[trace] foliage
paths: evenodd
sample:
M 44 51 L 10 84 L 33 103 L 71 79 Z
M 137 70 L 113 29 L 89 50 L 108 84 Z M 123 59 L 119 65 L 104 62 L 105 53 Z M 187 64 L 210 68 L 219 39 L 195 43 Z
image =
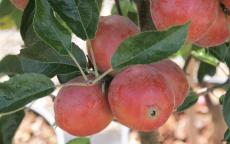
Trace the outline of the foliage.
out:
M 90 140 L 87 138 L 77 138 L 75 139 L 74 139 L 68 142 L 67 144 L 90 144 Z
M 194 105 L 195 103 L 196 105 L 196 101 L 197 102 L 199 97 L 193 92 L 189 92 L 191 93 L 187 96 L 182 105 L 181 105 L 177 108 L 177 112 L 182 112 L 187 109 Z
M 95 66 L 90 66 L 90 61 L 86 59 L 87 57 L 79 46 L 72 42 L 72 36 L 73 34 L 84 40 L 88 41 L 94 39 L 98 27 L 100 7 L 103 0 L 30 0 L 25 10 L 22 12 L 13 7 L 9 0 L 0 0 L 0 29 L 7 29 L 16 26 L 20 29 L 21 36 L 25 44 L 18 55 L 6 55 L 0 62 L 0 74 L 8 75 L 10 80 L 0 83 L 0 115 L 4 115 L 0 120 L 0 143 L 6 144 L 10 144 L 13 136 L 24 115 L 24 111 L 18 111 L 33 101 L 50 94 L 58 87 L 50 80 L 56 75 L 62 86 L 77 76 L 91 74 L 97 71 Z M 182 48 L 188 44 L 187 37 L 189 27 L 191 23 L 172 27 L 164 31 L 157 31 L 154 29 L 137 34 L 122 41 L 112 58 L 111 62 L 113 70 L 120 71 L 129 66 L 139 64 L 148 64 L 172 57 L 178 54 L 185 58 L 185 62 L 189 62 L 189 58 L 194 58 L 200 62 L 198 73 L 199 84 L 203 83 L 205 75 L 213 76 L 216 72 L 217 67 L 221 62 L 226 64 L 230 69 L 230 44 L 227 42 L 219 46 L 207 49 L 201 48 L 190 44 L 191 49 L 186 50 L 186 55 L 179 52 Z M 132 20 L 140 26 L 137 7 L 134 1 L 126 0 L 121 0 L 121 8 L 122 14 Z M 230 89 L 227 94 L 220 99 L 223 109 L 224 119 L 230 129 Z M 191 91 L 181 106 L 177 108 L 177 112 L 182 112 L 196 103 L 199 98 L 199 94 Z M 106 72 L 90 82 L 95 83 L 103 79 L 104 85 L 104 91 L 108 91 L 109 84 L 112 78 L 105 77 L 110 71 Z M 77 138 L 67 144 L 90 144 L 89 139 L 83 138 Z M 224 139 L 229 142 L 230 138 L 229 129 L 225 133 Z M 114 14 L 118 13 L 115 5 L 112 12 Z M 229 85 L 228 80 L 224 85 Z

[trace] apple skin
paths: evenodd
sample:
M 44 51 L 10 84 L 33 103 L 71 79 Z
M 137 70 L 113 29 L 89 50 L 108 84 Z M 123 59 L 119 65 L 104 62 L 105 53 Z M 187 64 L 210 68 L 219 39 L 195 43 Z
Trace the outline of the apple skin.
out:
M 165 78 L 166 76 L 167 81 L 170 83 L 173 88 L 174 93 L 175 97 L 175 108 L 176 108 L 182 104 L 185 99 L 185 98 L 188 94 L 189 90 L 189 84 L 187 80 L 186 76 L 182 69 L 175 63 L 168 59 L 164 60 L 163 60 L 156 63 L 151 64 L 154 68 L 158 70 Z
M 102 130 L 112 121 L 113 117 L 109 107 L 107 99 L 102 91 L 101 83 L 100 85 L 99 83 L 94 85 L 85 87 L 81 86 L 66 86 L 61 88 L 55 100 L 54 107 L 56 124 L 62 129 L 71 134 L 77 136 L 87 136 L 98 133 Z M 69 82 L 85 82 L 82 77 L 78 77 Z
M 29 1 L 30 0 L 10 0 L 13 5 L 18 9 L 23 11 L 27 5 Z
M 109 90 L 108 97 L 110 106 L 113 114 L 116 120 L 130 128 L 133 129 L 146 132 L 152 131 L 158 128 L 164 124 L 172 113 L 174 107 L 173 103 L 173 99 L 174 95 L 171 87 L 165 78 L 155 69 L 149 65 L 134 65 L 136 66 L 131 66 L 115 76 L 110 85 Z
M 225 6 L 226 8 L 230 10 L 230 0 L 221 0 L 221 1 Z
M 123 16 L 115 15 L 111 15 L 113 16 L 108 16 L 100 17 L 99 25 L 96 34 L 95 38 L 91 40 L 91 47 L 93 50 L 95 58 L 96 64 L 100 72 L 104 72 L 109 69 L 111 68 L 111 59 L 113 55 L 122 41 L 123 41 L 129 37 L 134 35 L 140 32 L 139 28 L 130 20 L 127 18 Z M 88 52 L 90 46 L 88 42 Z M 89 53 L 89 57 L 91 60 L 90 51 Z
M 217 46 L 224 43 L 229 37 L 229 32 L 227 28 L 227 20 L 223 21 L 223 16 L 224 12 L 220 8 L 218 0 L 150 0 L 151 4 L 150 9 L 152 19 L 157 29 L 157 30 L 161 31 L 166 30 L 173 26 L 177 25 L 181 25 L 191 21 L 189 28 L 188 35 L 188 41 L 205 48 Z M 217 34 L 217 29 L 219 30 Z
M 196 45 L 200 45 L 206 48 L 208 47 L 220 45 L 227 41 L 229 37 L 229 32 L 227 19 L 226 19 L 224 14 L 221 9 L 219 9 L 218 14 L 218 16 L 214 23 L 209 28 L 203 37 L 199 40 L 195 42 Z

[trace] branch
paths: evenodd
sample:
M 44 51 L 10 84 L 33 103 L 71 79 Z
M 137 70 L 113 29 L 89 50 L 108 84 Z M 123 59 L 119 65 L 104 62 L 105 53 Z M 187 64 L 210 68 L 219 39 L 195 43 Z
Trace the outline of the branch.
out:
M 141 144 L 160 144 L 160 143 L 158 139 L 159 135 L 157 131 L 152 131 L 154 132 L 145 133 L 147 132 L 139 132 L 139 136 L 141 137 Z
M 80 71 L 82 76 L 83 76 L 84 80 L 87 81 L 88 81 L 88 79 L 85 73 L 77 60 L 69 50 L 67 50 L 68 54 L 72 59 Z
M 137 5 L 138 12 L 139 18 L 139 22 L 141 31 L 152 30 L 154 29 L 154 26 L 151 18 L 150 9 L 150 4 L 149 0 L 135 0 L 135 1 Z M 155 130 L 155 131 L 147 133 L 141 132 L 139 132 L 139 135 L 141 140 L 141 144 L 159 144 L 159 142 L 158 135 L 159 135 L 157 130 Z
M 120 5 L 120 1 L 119 0 L 115 0 L 115 3 L 118 14 L 122 16 L 122 13 Z
M 137 5 L 138 12 L 139 18 L 139 22 L 141 30 L 141 31 L 152 30 L 154 29 L 154 27 L 151 16 L 150 11 L 150 4 L 149 0 L 135 0 L 135 1 Z
M 221 88 L 225 86 L 230 84 L 230 80 L 228 79 L 225 83 L 221 84 L 217 84 L 214 86 L 210 88 L 207 88 L 207 90 L 203 92 L 197 93 L 197 96 L 201 96 L 206 95 L 211 92 L 218 88 Z

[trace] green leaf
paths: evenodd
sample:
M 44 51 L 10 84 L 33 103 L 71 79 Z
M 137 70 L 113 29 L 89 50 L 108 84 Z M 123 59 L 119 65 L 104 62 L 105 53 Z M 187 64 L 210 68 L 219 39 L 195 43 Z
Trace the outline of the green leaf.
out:
M 9 55 L 5 57 L 0 61 L 0 73 L 3 73 L 9 75 L 13 75 L 27 73 L 38 73 L 43 74 L 49 77 L 52 77 L 56 75 L 57 74 L 67 73 L 69 72 L 76 71 L 76 67 L 64 65 L 62 64 L 55 64 L 42 62 L 35 60 L 30 59 L 19 55 L 20 56 L 14 55 Z
M 208 49 L 210 52 L 212 54 L 216 57 L 221 61 L 226 63 L 230 69 L 230 44 L 228 43 L 226 44 L 225 44 L 215 47 Z
M 52 81 L 47 77 L 43 75 L 37 74 L 23 74 L 21 75 L 17 75 L 11 78 L 10 80 L 3 83 L 0 83 L 0 113 L 5 113 L 16 110 L 23 107 L 27 104 L 39 98 L 49 95 L 54 89 L 54 85 Z
M 78 71 L 76 71 L 72 72 L 63 74 L 58 74 L 57 77 L 60 83 L 62 84 L 67 82 L 73 79 L 73 78 L 77 78 L 76 77 L 81 75 L 82 74 Z
M 19 55 L 9 55 L 3 58 L 0 62 L 0 73 L 4 73 L 8 75 L 12 75 L 26 73 L 38 73 L 43 74 L 49 77 L 52 77 L 58 74 L 63 74 L 75 72 L 79 72 L 79 70 L 74 62 L 70 56 L 66 56 L 58 54 L 56 51 L 51 48 L 47 46 L 42 42 L 38 42 L 32 46 L 27 48 L 22 49 Z M 73 45 L 71 52 L 75 58 L 76 59 L 77 59 L 81 67 L 85 70 L 87 65 L 87 61 L 84 52 L 78 47 L 74 44 Z
M 230 126 L 230 89 L 229 89 L 226 94 L 224 99 L 223 106 L 223 112 L 224 118 L 229 128 Z
M 224 135 L 224 140 L 228 142 L 230 142 L 230 129 L 227 129 Z
M 150 63 L 155 62 L 168 57 L 177 52 L 183 45 L 186 39 L 188 29 L 188 25 L 182 25 L 184 26 L 175 27 L 167 31 L 162 32 L 158 32 L 154 31 L 144 32 L 129 38 L 122 42 L 118 49 L 115 53 L 112 58 L 112 63 L 113 69 L 118 70 L 123 68 L 129 65 L 140 64 L 146 64 Z
M 224 95 L 219 98 L 219 102 L 222 106 L 223 104 L 225 99 L 225 95 Z
M 202 82 L 205 75 L 208 75 L 213 76 L 216 72 L 216 67 L 207 63 L 201 62 L 200 65 L 198 72 L 198 78 L 199 82 Z
M 79 69 L 78 69 L 70 56 L 66 56 L 58 54 L 55 50 L 47 46 L 42 42 L 38 42 L 32 46 L 27 48 L 22 49 L 19 55 L 10 55 L 3 58 L 4 59 L 0 61 L 0 73 L 4 73 L 10 75 L 20 74 L 25 73 L 38 73 L 43 74 L 49 77 L 52 77 L 58 74 L 63 74 L 75 72 L 79 72 Z M 81 67 L 85 70 L 87 65 L 87 61 L 85 56 L 82 50 L 74 44 L 71 50 L 70 51 L 73 55 L 78 61 Z
M 133 6 L 131 2 L 129 1 L 131 0 L 119 0 L 120 4 L 120 6 L 122 13 L 123 16 L 127 16 L 130 8 L 131 9 L 133 10 L 132 7 L 133 9 L 132 5 Z M 112 14 L 115 15 L 113 14 L 118 14 L 116 6 L 116 4 L 114 4 L 112 10 Z
M 70 56 L 66 55 L 61 55 L 54 50 L 45 45 L 43 42 L 38 42 L 32 46 L 21 50 L 20 56 L 21 56 L 42 62 L 56 64 L 61 64 L 65 65 L 74 66 L 76 67 L 76 65 Z M 86 57 L 84 53 L 78 46 L 73 43 L 72 44 L 72 48 L 69 50 L 77 60 L 79 63 L 85 70 L 87 63 Z
M 88 138 L 77 138 L 75 139 L 74 139 L 68 142 L 67 144 L 90 144 L 90 139 Z
M 12 140 L 16 132 L 16 131 L 18 128 L 24 117 L 25 116 L 24 111 L 18 111 L 20 112 L 12 113 L 14 114 L 4 116 L 0 118 L 0 143 L 3 144 L 12 144 Z
M 17 10 L 12 11 L 11 16 L 10 14 L 11 17 L 14 21 L 17 28 L 20 28 L 21 23 L 21 19 L 23 14 L 22 12 L 16 9 Z
M 96 0 L 98 4 L 99 10 L 100 11 L 101 11 L 101 7 L 102 7 L 103 0 Z
M 36 43 L 42 40 L 37 36 L 37 35 L 34 30 L 33 26 L 33 22 L 35 11 L 35 0 L 29 0 L 29 2 L 26 8 L 25 9 L 22 17 L 20 30 L 21 36 L 24 42 L 25 46 L 31 46 Z
M 35 0 L 36 4 L 34 21 L 33 22 L 34 28 L 36 32 L 42 40 L 46 43 L 51 47 L 58 51 L 59 53 L 63 54 L 67 54 L 67 51 L 71 49 L 71 34 L 64 26 L 60 24 L 58 20 L 55 18 L 54 13 L 48 1 L 46 0 Z
M 209 64 L 214 66 L 218 66 L 220 62 L 218 59 L 204 49 L 200 49 L 195 51 L 194 52 L 193 50 L 191 54 L 197 59 L 201 61 Z
M 76 35 L 84 40 L 91 39 L 94 37 L 97 29 L 97 27 L 99 16 L 99 11 L 98 7 L 97 0 L 58 0 L 48 0 L 54 9 L 66 23 Z
M 4 17 L 10 14 L 11 14 L 12 10 L 15 10 L 15 7 L 11 4 L 10 0 L 3 0 L 1 1 L 0 2 L 0 18 Z
M 137 12 L 128 12 L 128 18 L 132 20 L 137 26 L 139 22 L 138 18 L 138 16 Z
M 181 105 L 177 108 L 177 112 L 182 112 L 187 109 L 194 105 L 195 103 L 196 105 L 196 101 L 197 102 L 199 97 L 194 94 L 196 93 L 191 92 L 190 93 L 185 99 L 182 105 Z

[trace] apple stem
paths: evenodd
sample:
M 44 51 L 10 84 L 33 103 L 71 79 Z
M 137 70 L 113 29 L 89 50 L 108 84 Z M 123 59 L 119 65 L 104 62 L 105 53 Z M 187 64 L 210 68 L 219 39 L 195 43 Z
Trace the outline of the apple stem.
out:
M 139 21 L 139 23 L 141 31 L 153 30 L 154 29 L 154 25 L 151 17 L 150 10 L 149 11 L 150 7 L 150 1 L 148 0 L 134 0 L 137 6 Z
M 95 77 L 99 77 L 98 69 L 96 63 L 94 52 L 92 48 L 92 45 L 90 40 L 89 42 L 89 47 L 88 47 L 92 61 L 94 69 L 95 75 Z
M 105 72 L 92 81 L 92 82 L 88 80 L 87 81 L 86 83 L 74 83 L 76 82 L 72 83 L 67 83 L 63 84 L 55 85 L 56 88 L 60 87 L 71 86 L 84 86 L 82 87 L 90 86 L 95 84 L 102 79 L 108 74 L 114 70 L 111 68 L 109 69 Z
M 69 50 L 67 50 L 69 55 L 77 66 L 80 71 L 82 75 L 86 82 L 87 80 L 88 82 L 88 79 L 82 68 L 79 63 L 73 55 Z
M 91 83 L 94 84 L 95 84 L 103 78 L 108 74 L 114 70 L 111 68 L 109 69 L 98 77 Z
M 56 88 L 60 87 L 71 86 L 90 86 L 90 84 L 88 83 L 77 83 L 73 82 L 75 83 L 68 83 L 57 85 L 55 85 Z

